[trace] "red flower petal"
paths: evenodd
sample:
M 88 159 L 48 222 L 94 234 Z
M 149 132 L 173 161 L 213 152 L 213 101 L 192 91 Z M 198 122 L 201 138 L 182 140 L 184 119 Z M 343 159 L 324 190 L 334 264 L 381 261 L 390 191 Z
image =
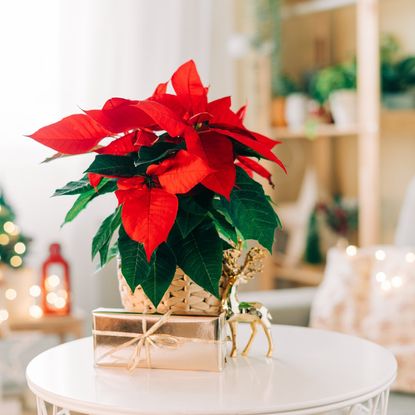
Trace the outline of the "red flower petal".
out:
M 230 109 L 231 101 L 231 97 L 226 97 L 210 102 L 207 107 L 207 111 L 213 116 L 211 124 L 219 127 L 223 126 L 227 128 L 236 128 L 245 130 L 245 129 L 239 116 Z
M 123 226 L 130 238 L 143 244 L 146 254 L 148 262 L 153 252 L 161 243 L 166 241 L 169 233 L 175 221 L 178 208 L 178 200 L 176 196 L 161 189 L 144 187 L 142 190 L 133 191 L 134 197 L 128 198 L 124 201 L 121 214 Z
M 159 164 L 149 166 L 147 170 L 147 174 L 157 176 L 161 186 L 167 191 L 174 194 L 186 193 L 202 181 L 207 176 L 213 171 L 206 162 L 201 158 L 184 150 L 180 150 L 175 156 L 165 160 Z
M 44 145 L 64 154 L 80 154 L 88 152 L 92 149 L 104 138 L 112 134 L 85 114 L 75 114 L 62 119 L 55 123 L 42 128 L 37 131 L 33 134 L 29 136 Z
M 137 138 L 137 132 L 127 134 L 122 137 L 117 139 L 106 146 L 96 150 L 97 153 L 101 154 L 120 155 L 124 155 L 133 152 L 137 151 L 141 146 L 136 144 Z
M 257 141 L 242 134 L 234 131 L 225 130 L 217 128 L 212 128 L 212 131 L 215 131 L 230 137 L 252 149 L 265 158 L 272 161 L 276 162 L 286 173 L 286 168 L 280 159 L 272 152 L 268 146 L 261 142 Z
M 102 176 L 98 174 L 92 173 L 88 173 L 88 179 L 91 186 L 95 188 L 99 185 L 103 177 L 104 176 Z
M 253 170 L 248 167 L 240 162 L 236 162 L 235 165 L 240 167 L 247 173 L 249 177 L 253 178 L 254 173 Z
M 188 127 L 184 132 L 184 137 L 187 149 L 192 153 L 197 155 L 200 156 L 204 154 L 202 145 L 201 140 L 198 133 L 195 131 L 193 127 Z
M 206 111 L 207 99 L 207 91 L 201 82 L 200 77 L 197 71 L 196 66 L 193 60 L 190 60 L 179 67 L 173 75 L 171 81 L 176 94 L 180 97 L 183 104 L 187 109 L 191 110 L 192 114 L 198 113 Z
M 226 96 L 215 100 L 208 103 L 207 107 L 207 111 L 213 114 L 217 114 L 223 112 L 221 111 L 226 110 L 230 109 L 231 105 L 231 98 L 230 96 Z
M 231 140 L 224 136 L 213 132 L 207 132 L 200 135 L 200 146 L 195 146 L 188 149 L 207 161 L 209 165 L 214 171 L 202 181 L 203 185 L 213 191 L 224 196 L 229 199 L 231 191 L 235 184 L 236 171 L 234 164 L 233 146 Z
M 153 96 L 159 95 L 161 94 L 165 94 L 167 90 L 168 81 L 164 83 L 160 83 L 156 88 L 153 94 Z
M 244 119 L 246 114 L 247 106 L 248 105 L 245 105 L 241 107 L 236 113 L 236 114 L 240 119 L 242 122 Z
M 136 196 L 136 192 L 142 190 L 145 186 L 145 182 L 144 177 L 137 176 L 131 178 L 125 179 L 121 179 L 117 181 L 117 185 L 118 189 L 115 193 L 119 204 L 123 204 L 127 199 L 132 199 Z
M 134 177 L 123 179 L 121 179 L 117 181 L 117 186 L 119 190 L 121 190 L 142 189 L 144 185 L 145 181 L 144 177 L 140 176 L 136 176 Z
M 243 156 L 238 156 L 238 160 L 241 162 L 241 166 L 242 168 L 246 167 L 250 170 L 254 172 L 267 179 L 269 183 L 273 186 L 273 184 L 271 178 L 271 174 L 269 171 L 256 161 L 247 157 Z
M 158 102 L 159 103 L 167 107 L 175 113 L 178 117 L 182 118 L 185 116 L 186 110 L 181 101 L 180 98 L 175 95 L 171 94 L 160 94 L 162 95 L 157 95 L 150 98 L 149 100 Z
M 182 134 L 186 125 L 176 113 L 166 106 L 154 100 L 149 99 L 144 101 L 130 101 L 117 98 L 111 100 L 105 104 L 102 110 L 93 110 L 85 112 L 106 128 L 114 132 L 124 132 L 133 129 L 149 129 L 166 130 L 171 136 L 177 136 Z
M 139 147 L 144 146 L 149 146 L 153 145 L 158 138 L 159 137 L 155 134 L 151 132 L 141 130 L 136 132 L 136 138 L 134 144 Z
M 85 111 L 87 114 L 110 131 L 117 133 L 122 133 L 133 129 L 150 127 L 155 124 L 154 120 L 144 112 L 134 105 L 139 102 L 120 98 L 112 98 L 106 102 L 101 110 L 93 110 Z
M 186 125 L 183 121 L 179 115 L 178 115 L 167 106 L 153 100 L 147 100 L 143 101 L 139 101 L 135 106 L 145 113 L 154 120 L 154 123 L 161 127 L 158 129 L 164 130 L 170 135 L 174 137 L 177 136 L 182 135 L 186 127 Z
M 275 140 L 274 140 L 256 132 L 249 131 L 250 136 L 251 135 L 258 141 L 265 145 L 271 149 L 276 146 L 276 145 L 281 143 L 281 141 Z

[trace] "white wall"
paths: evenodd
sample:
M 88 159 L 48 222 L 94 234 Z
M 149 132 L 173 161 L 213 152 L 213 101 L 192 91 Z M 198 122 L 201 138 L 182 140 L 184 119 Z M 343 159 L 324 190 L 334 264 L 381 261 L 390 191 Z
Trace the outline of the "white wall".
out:
M 55 240 L 62 242 L 65 255 L 71 263 L 76 304 L 87 310 L 97 306 L 110 306 L 117 303 L 116 280 L 113 267 L 95 276 L 90 259 L 90 241 L 100 222 L 116 204 L 112 196 L 97 200 L 72 224 L 59 228 L 65 213 L 72 202 L 70 198 L 49 198 L 54 189 L 71 180 L 79 178 L 90 160 L 89 156 L 60 160 L 44 165 L 39 164 L 51 151 L 23 136 L 32 132 L 44 125 L 83 108 L 99 107 L 109 97 L 143 98 L 150 94 L 158 82 L 167 80 L 175 68 L 185 60 L 193 57 L 199 66 L 203 79 L 212 84 L 211 97 L 232 93 L 232 64 L 226 52 L 226 39 L 232 29 L 231 8 L 230 0 L 78 0 L 16 0 L 0 3 L 0 185 L 4 187 L 19 216 L 18 221 L 23 231 L 34 238 L 28 264 L 37 269 L 46 255 L 48 243 Z

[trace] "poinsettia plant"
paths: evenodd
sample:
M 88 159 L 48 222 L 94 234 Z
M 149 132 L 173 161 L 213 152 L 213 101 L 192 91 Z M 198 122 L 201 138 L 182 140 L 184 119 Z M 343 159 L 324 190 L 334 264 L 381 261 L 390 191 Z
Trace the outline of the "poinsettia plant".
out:
M 255 239 L 267 249 L 272 250 L 275 229 L 279 224 L 279 220 L 261 185 L 252 178 L 254 172 L 271 181 L 271 174 L 254 159 L 268 159 L 285 168 L 272 150 L 278 142 L 245 128 L 243 122 L 245 107 L 234 113 L 231 108 L 231 97 L 226 97 L 208 102 L 208 88 L 203 86 L 193 60 L 181 66 L 172 76 L 170 82 L 175 93 L 168 93 L 168 82 L 158 85 L 152 96 L 144 100 L 113 98 L 107 101 L 103 108 L 69 116 L 34 133 L 29 137 L 59 152 L 50 159 L 77 154 L 96 153 L 95 158 L 80 180 L 71 182 L 55 191 L 55 195 L 78 195 L 64 222 L 70 222 L 95 198 L 106 193 L 115 193 L 119 206 L 102 223 L 93 239 L 91 256 L 99 255 L 101 267 L 119 253 L 123 275 L 133 292 L 139 284 L 156 307 L 172 281 L 177 266 L 181 267 L 195 282 L 215 296 L 219 296 L 219 280 L 221 275 L 223 251 L 235 245 L 238 240 Z M 114 233 L 118 231 L 117 241 L 112 245 Z

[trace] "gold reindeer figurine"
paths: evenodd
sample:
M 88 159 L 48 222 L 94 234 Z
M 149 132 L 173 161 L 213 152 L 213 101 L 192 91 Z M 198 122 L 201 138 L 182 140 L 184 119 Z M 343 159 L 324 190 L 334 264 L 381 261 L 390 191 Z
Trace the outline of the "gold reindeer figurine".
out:
M 257 333 L 257 324 L 261 325 L 268 340 L 268 346 L 267 357 L 272 357 L 273 345 L 271 334 L 271 316 L 267 308 L 260 303 L 254 302 L 241 302 L 238 298 L 238 288 L 240 283 L 246 283 L 255 276 L 255 274 L 262 271 L 263 267 L 263 259 L 265 256 L 265 249 L 258 247 L 254 247 L 249 250 L 242 265 L 238 264 L 242 254 L 240 246 L 235 249 L 224 251 L 223 272 L 226 281 L 227 281 L 222 298 L 222 307 L 226 314 L 226 318 L 230 327 L 232 344 L 231 357 L 236 357 L 237 353 L 237 326 L 239 322 L 244 323 L 249 323 L 251 327 L 251 335 L 247 344 L 242 353 L 243 356 L 247 356 L 253 341 Z

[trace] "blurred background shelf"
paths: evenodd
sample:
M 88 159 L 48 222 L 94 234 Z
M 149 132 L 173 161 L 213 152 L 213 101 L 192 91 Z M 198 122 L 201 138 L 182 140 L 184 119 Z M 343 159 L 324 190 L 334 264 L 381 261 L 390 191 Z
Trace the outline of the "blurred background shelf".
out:
M 354 135 L 358 134 L 358 130 L 357 126 L 353 126 L 346 128 L 340 128 L 333 124 L 322 124 L 314 126 L 307 126 L 297 129 L 287 128 L 289 127 L 281 128 L 273 128 L 273 134 L 274 138 L 278 140 L 291 139 L 311 139 L 319 137 L 332 137 Z
M 355 4 L 357 0 L 292 0 L 286 2 L 281 11 L 281 16 L 283 19 L 298 16 L 306 15 L 328 11 L 347 6 Z

